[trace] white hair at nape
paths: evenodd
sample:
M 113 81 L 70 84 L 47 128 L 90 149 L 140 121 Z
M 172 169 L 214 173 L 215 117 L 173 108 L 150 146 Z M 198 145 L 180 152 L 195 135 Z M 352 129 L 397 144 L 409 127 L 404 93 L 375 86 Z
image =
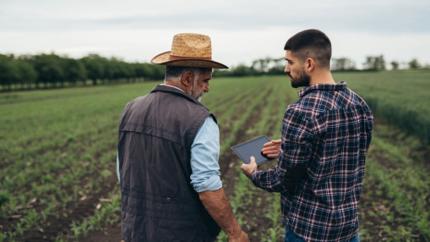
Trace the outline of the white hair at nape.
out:
M 211 71 L 211 68 L 206 68 L 190 67 L 172 66 L 166 66 L 165 71 L 165 80 L 171 79 L 175 79 L 179 77 L 183 72 L 188 71 L 194 72 L 199 74 L 207 71 Z

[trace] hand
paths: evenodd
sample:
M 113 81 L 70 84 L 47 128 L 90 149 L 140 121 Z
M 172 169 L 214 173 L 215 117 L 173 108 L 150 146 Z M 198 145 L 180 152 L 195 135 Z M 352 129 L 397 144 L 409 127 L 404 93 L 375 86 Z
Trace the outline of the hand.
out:
M 275 140 L 272 140 L 264 144 L 264 145 L 261 151 L 263 155 L 264 155 L 271 159 L 279 157 L 281 149 L 281 140 L 279 139 Z
M 229 241 L 247 241 L 247 235 L 242 230 L 234 215 L 227 197 L 225 193 L 223 187 L 218 190 L 214 191 L 209 191 L 199 192 L 199 198 L 202 203 L 210 215 L 217 223 L 226 234 L 228 235 Z
M 249 239 L 247 234 L 242 230 L 241 229 L 241 234 L 240 232 L 239 236 L 233 237 L 235 236 L 229 236 L 228 242 L 249 242 Z
M 241 165 L 241 170 L 242 168 L 243 173 L 249 177 L 251 177 L 253 173 L 257 171 L 257 164 L 254 156 L 251 156 L 250 158 L 250 162 L 247 164 L 245 164 L 245 163 Z

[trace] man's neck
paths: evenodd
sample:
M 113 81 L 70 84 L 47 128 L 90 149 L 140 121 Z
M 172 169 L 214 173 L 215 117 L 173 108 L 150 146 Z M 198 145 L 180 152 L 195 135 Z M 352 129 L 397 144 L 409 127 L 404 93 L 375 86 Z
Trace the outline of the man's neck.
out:
M 336 84 L 335 80 L 334 80 L 332 75 L 330 71 L 322 70 L 317 72 L 316 72 L 311 76 L 310 85 L 325 84 L 332 84 L 330 85 Z

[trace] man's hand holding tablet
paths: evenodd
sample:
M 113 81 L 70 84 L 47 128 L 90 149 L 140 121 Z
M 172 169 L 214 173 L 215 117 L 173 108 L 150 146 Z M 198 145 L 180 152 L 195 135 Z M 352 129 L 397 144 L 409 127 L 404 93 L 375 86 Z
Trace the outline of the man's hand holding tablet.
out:
M 233 152 L 245 163 L 240 167 L 247 176 L 251 176 L 257 169 L 258 165 L 259 165 L 271 159 L 279 157 L 281 144 L 281 140 L 271 140 L 265 136 L 261 136 L 245 142 L 232 147 Z
M 263 145 L 263 149 L 261 151 L 263 155 L 271 159 L 274 159 L 279 157 L 281 149 L 281 139 L 276 139 L 278 140 L 272 140 L 268 142 Z

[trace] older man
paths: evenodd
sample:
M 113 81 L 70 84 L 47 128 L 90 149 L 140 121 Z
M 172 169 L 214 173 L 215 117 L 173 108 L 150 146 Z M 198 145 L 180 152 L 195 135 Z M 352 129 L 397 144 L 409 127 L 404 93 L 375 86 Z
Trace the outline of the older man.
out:
M 371 140 L 373 117 L 370 109 L 363 99 L 347 87 L 346 82 L 336 83 L 330 72 L 331 44 L 329 39 L 322 31 L 311 29 L 297 33 L 287 41 L 284 48 L 286 64 L 285 71 L 290 78 L 293 87 L 305 87 L 300 92 L 299 101 L 288 106 L 284 115 L 282 130 L 282 142 L 271 142 L 266 144 L 262 152 L 269 157 L 279 157 L 279 163 L 275 168 L 259 172 L 253 157 L 250 164 L 242 166 L 243 171 L 250 177 L 255 185 L 268 191 L 281 193 L 283 220 L 286 226 L 285 241 L 358 241 L 358 208 L 365 167 L 365 156 Z
M 197 34 L 176 34 L 173 39 L 171 51 L 164 52 L 154 57 L 152 63 L 166 65 L 165 81 L 146 96 L 139 97 L 127 104 L 123 113 L 119 128 L 118 157 L 121 189 L 122 231 L 122 239 L 127 242 L 142 241 L 215 241 L 221 227 L 229 237 L 229 241 L 248 241 L 246 233 L 242 231 L 232 212 L 230 205 L 224 192 L 220 178 L 218 159 L 219 155 L 219 131 L 215 117 L 199 101 L 204 93 L 209 91 L 209 81 L 212 76 L 212 68 L 228 68 L 224 65 L 211 59 L 211 42 L 208 36 Z

